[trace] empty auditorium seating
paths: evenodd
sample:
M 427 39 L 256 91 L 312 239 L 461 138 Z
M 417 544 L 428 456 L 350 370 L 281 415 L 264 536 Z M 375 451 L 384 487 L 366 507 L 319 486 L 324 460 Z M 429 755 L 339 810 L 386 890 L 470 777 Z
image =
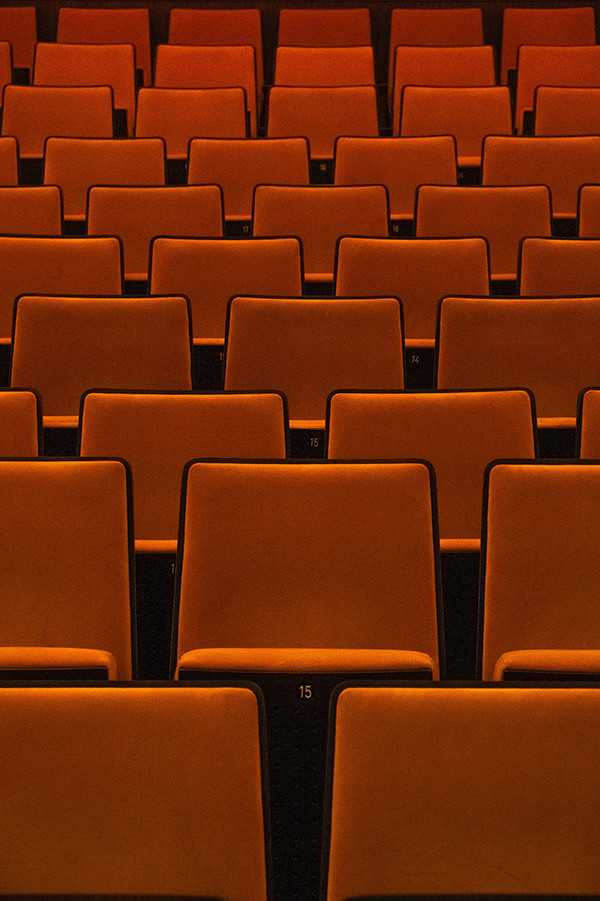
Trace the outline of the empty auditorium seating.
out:
M 481 675 L 484 680 L 514 678 L 526 672 L 542 678 L 544 673 L 578 673 L 580 677 L 600 672 L 596 595 L 595 589 L 600 563 L 597 538 L 600 464 L 588 461 L 499 461 L 488 469 L 484 494 L 484 565 L 481 584 L 480 647 Z
M 183 468 L 188 461 L 198 457 L 253 458 L 257 459 L 284 458 L 286 454 L 286 416 L 284 399 L 276 393 L 173 393 L 175 392 L 87 392 L 82 399 L 79 452 L 83 457 L 112 456 L 126 459 L 133 473 L 134 493 L 135 552 L 156 553 L 174 553 L 176 549 Z
M 290 46 L 279 45 L 276 49 L 274 84 L 292 86 L 311 86 L 315 87 L 375 84 L 374 55 L 372 46 Z
M 93 185 L 165 185 L 165 141 L 159 138 L 109 139 L 49 137 L 46 142 L 44 157 L 44 185 L 59 185 L 63 197 L 65 222 L 80 223 L 85 221 L 88 189 Z
M 58 185 L 48 185 L 42 186 L 0 186 L 0 234 L 49 235 L 60 235 L 62 230 L 63 210 L 62 193 Z
M 345 388 L 398 389 L 404 386 L 402 325 L 400 303 L 396 297 L 334 298 L 251 297 L 238 295 L 230 300 L 226 338 L 224 388 L 238 390 L 280 390 L 285 394 L 289 407 L 290 424 L 292 428 L 319 430 L 324 427 L 327 397 L 333 390 Z
M 355 46 L 372 44 L 370 14 L 368 8 L 282 8 L 279 13 L 277 41 L 279 45 L 304 46 Z
M 378 459 L 415 458 L 429 460 L 435 468 L 441 550 L 449 552 L 478 551 L 480 545 L 483 478 L 486 465 L 499 457 L 534 457 L 536 447 L 534 411 L 531 395 L 524 390 L 489 391 L 371 392 L 334 393 L 329 398 L 327 419 L 328 441 L 328 457 L 334 459 Z
M 519 267 L 519 279 L 520 293 L 524 295 L 583 295 L 600 293 L 600 241 L 596 238 L 585 239 L 581 238 L 538 238 L 530 237 L 522 240 Z
M 107 85 L 112 86 L 115 110 L 124 110 L 126 119 L 125 134 L 132 136 L 135 116 L 135 52 L 132 43 L 111 44 L 65 43 L 40 42 L 36 45 L 33 76 L 33 85 L 80 86 Z
M 152 67 L 150 37 L 150 17 L 148 8 L 128 8 L 122 7 L 98 8 L 62 7 L 58 10 L 57 23 L 57 42 L 62 43 L 115 43 L 130 44 L 134 45 L 136 69 L 141 70 L 143 85 L 150 85 L 152 77 Z
M 34 457 L 41 453 L 42 445 L 41 412 L 39 398 L 33 390 L 7 389 L 0 389 L 0 457 Z
M 34 387 L 41 396 L 45 427 L 72 428 L 77 426 L 80 398 L 84 391 L 93 388 L 187 390 L 191 389 L 191 332 L 188 300 L 183 297 L 113 297 L 25 295 L 16 300 L 11 371 L 11 387 Z
M 388 233 L 389 206 L 386 186 L 376 184 L 341 186 L 294 186 L 261 184 L 255 188 L 253 210 L 253 235 L 257 237 L 295 235 L 301 239 L 303 246 L 305 280 L 310 283 L 330 283 L 333 278 L 335 250 L 337 238 L 345 234 L 385 237 Z
M 518 52 L 521 45 L 592 45 L 596 43 L 595 15 L 593 7 L 547 7 L 531 8 L 514 6 L 503 8 L 502 15 L 501 56 L 500 63 L 502 83 L 506 83 L 509 78 L 510 70 L 516 68 Z
M 362 137 L 340 136 L 335 140 L 334 181 L 337 185 L 380 183 L 387 187 L 390 207 L 390 226 L 392 235 L 410 230 L 414 224 L 414 219 L 417 187 L 422 184 L 457 184 L 457 165 L 456 140 L 448 134 L 441 136 L 429 136 L 421 138 L 375 137 Z
M 150 249 L 151 240 L 159 234 L 216 237 L 223 235 L 223 212 L 222 193 L 220 185 L 162 186 L 92 186 L 88 191 L 87 223 L 89 235 L 117 234 L 123 244 L 124 278 L 135 282 L 146 282 L 148 277 Z
M 540 85 L 535 89 L 534 102 L 534 134 L 539 136 L 550 135 L 576 135 L 597 134 L 600 115 L 600 87 L 564 87 L 556 85 Z
M 302 253 L 300 241 L 296 238 L 255 238 L 243 241 L 232 238 L 194 238 L 157 237 L 151 243 L 150 293 L 155 294 L 183 294 L 190 299 L 194 343 L 201 345 L 223 345 L 225 338 L 228 299 L 238 292 L 261 295 L 300 295 L 302 291 Z
M 2 275 L 0 283 L 0 342 L 10 342 L 12 332 L 14 303 L 17 296 L 26 292 L 52 294 L 66 293 L 119 294 L 122 289 L 122 253 L 120 241 L 116 236 L 102 237 L 23 236 L 11 235 L 0 235 L 0 271 Z
M 4 459 L 0 460 L 0 478 L 3 514 L 0 522 L 1 542 L 11 565 L 3 567 L 0 577 L 2 595 L 0 673 L 43 674 L 58 678 L 78 678 L 88 670 L 92 678 L 130 679 L 136 672 L 131 554 L 132 544 L 129 477 L 123 461 L 109 460 Z
M 459 167 L 480 167 L 483 141 L 485 135 L 512 135 L 512 118 L 510 93 L 507 86 L 465 87 L 434 87 L 407 85 L 402 89 L 399 125 L 399 134 L 404 136 L 427 135 L 453 135 L 456 141 L 457 158 Z
M 331 732 L 331 752 L 328 779 L 328 806 L 323 895 L 329 901 L 345 901 L 349 898 L 382 898 L 484 895 L 597 893 L 596 844 L 589 838 L 599 830 L 594 788 L 599 736 L 597 727 L 600 693 L 593 688 L 451 687 L 355 687 L 339 692 Z
M 490 272 L 492 283 L 515 282 L 517 274 L 520 239 L 530 235 L 546 237 L 551 235 L 551 211 L 550 192 L 547 186 L 537 184 L 512 186 L 450 186 L 422 185 L 417 192 L 416 219 L 416 237 L 434 237 L 483 236 L 488 240 L 490 257 Z
M 5 867 L 0 887 L 9 894 L 55 895 L 148 896 L 158 893 L 168 896 L 226 897 L 232 901 L 266 901 L 270 896 L 270 847 L 266 780 L 264 776 L 264 722 L 257 690 L 247 686 L 177 688 L 164 686 L 109 687 L 1 688 L 0 709 L 4 726 L 0 743 L 7 762 L 0 778 L 1 802 L 13 811 L 5 833 Z
M 578 394 L 584 388 L 600 381 L 597 347 L 600 336 L 600 297 L 561 297 L 545 296 L 532 298 L 478 297 L 446 297 L 441 300 L 438 333 L 437 386 L 441 388 L 486 388 L 522 386 L 533 390 L 539 427 L 546 428 L 575 428 Z
M 10 43 L 12 55 L 12 64 L 15 70 L 15 74 L 19 74 L 23 83 L 27 83 L 32 74 L 35 47 L 37 40 L 37 27 L 36 6 L 0 6 L 0 40 Z
M 251 233 L 252 208 L 254 191 L 257 184 L 309 185 L 309 149 L 307 139 L 302 137 L 257 139 L 213 138 L 194 138 L 189 144 L 188 184 L 218 183 L 223 191 L 225 223 L 230 232 Z
M 441 297 L 454 291 L 449 285 L 461 285 L 460 294 L 489 294 L 489 265 L 487 244 L 484 238 L 440 238 L 422 239 L 364 238 L 347 236 L 339 238 L 336 255 L 335 290 L 336 295 L 356 296 L 373 294 L 398 296 L 402 302 L 406 348 L 433 347 L 435 343 L 438 304 Z

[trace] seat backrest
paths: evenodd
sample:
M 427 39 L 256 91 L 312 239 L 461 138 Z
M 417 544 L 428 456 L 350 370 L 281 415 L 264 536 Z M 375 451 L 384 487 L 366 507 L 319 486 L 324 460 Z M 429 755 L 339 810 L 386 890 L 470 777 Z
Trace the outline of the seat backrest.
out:
M 29 75 L 33 67 L 34 53 L 37 40 L 37 22 L 35 6 L 1 6 L 0 11 L 0 40 L 9 42 L 12 50 L 12 63 L 15 68 L 29 70 Z
M 230 222 L 240 222 L 250 232 L 254 190 L 257 184 L 309 185 L 309 149 L 307 139 L 302 137 L 253 139 L 194 138 L 189 144 L 188 175 L 188 184 L 218 183 L 223 190 L 225 218 Z
M 19 174 L 19 153 L 17 140 L 12 136 L 0 136 L 0 186 L 18 186 Z
M 119 294 L 122 289 L 122 254 L 120 241 L 116 236 L 102 237 L 24 236 L 0 235 L 0 270 L 2 277 L 0 284 L 0 338 L 11 340 L 14 302 L 17 296 L 25 292 L 52 294 L 64 293 Z
M 597 538 L 599 526 L 600 466 L 597 462 L 545 460 L 534 463 L 518 461 L 498 462 L 488 470 L 484 494 L 484 537 L 480 603 L 480 655 L 482 679 L 502 679 L 506 669 L 538 669 L 526 661 L 526 651 L 533 660 L 540 649 L 560 660 L 559 651 L 597 650 L 600 637 L 597 616 L 597 595 L 595 589 L 600 572 L 600 556 Z
M 26 390 L 3 388 L 0 392 L 0 457 L 35 457 L 41 453 L 42 447 L 41 412 L 38 396 L 33 390 Z
M 583 295 L 600 293 L 600 239 L 538 238 L 530 237 L 522 240 L 519 269 L 519 286 L 521 294 L 537 296 L 548 295 Z
M 262 779 L 264 728 L 257 691 L 245 686 L 198 686 L 176 689 L 167 686 L 107 687 L 2 688 L 0 700 L 3 721 L 2 752 L 7 762 L 1 777 L 0 794 L 14 812 L 5 835 L 5 858 L 12 875 L 4 883 L 14 893 L 52 894 L 149 895 L 154 894 L 226 897 L 234 901 L 268 901 L 266 818 Z
M 257 237 L 291 235 L 298 235 L 303 243 L 305 278 L 309 281 L 332 281 L 333 275 L 336 241 L 342 234 L 363 235 L 387 237 L 389 216 L 387 191 L 383 185 L 317 186 L 262 185 L 256 186 L 254 195 L 253 216 L 253 235 Z
M 250 648 L 281 649 L 272 659 L 285 659 L 285 649 L 402 649 L 422 652 L 431 658 L 435 674 L 439 671 L 435 547 L 429 467 L 425 463 L 245 462 L 194 462 L 187 468 L 184 487 L 183 534 L 176 599 L 174 663 L 193 648 Z M 250 587 L 254 598 L 252 616 L 248 616 L 247 598 Z
M 127 125 L 127 135 L 132 136 L 135 114 L 136 83 L 135 78 L 135 47 L 130 43 L 111 44 L 99 43 L 47 43 L 39 42 L 36 46 L 33 77 L 33 84 L 38 85 L 70 86 L 111 85 L 113 92 L 115 109 L 122 109 L 126 111 Z
M 44 185 L 59 185 L 63 196 L 65 220 L 85 220 L 88 190 L 91 185 L 165 185 L 165 142 L 160 138 L 108 139 L 51 137 L 46 140 L 44 155 Z
M 349 135 L 375 137 L 379 136 L 379 126 L 376 87 L 372 85 L 321 87 L 307 87 L 274 85 L 269 92 L 267 126 L 267 136 L 272 137 L 287 137 L 303 135 L 309 139 L 311 159 L 332 159 L 334 155 L 334 142 L 339 135 Z
M 578 440 L 577 444 L 579 457 L 585 459 L 600 459 L 600 390 L 596 387 L 589 387 L 582 391 L 579 398 L 578 415 Z
M 496 76 L 494 50 L 490 45 L 457 46 L 438 47 L 424 46 L 396 46 L 394 57 L 394 73 L 388 87 L 393 130 L 396 135 L 399 131 L 398 124 L 399 119 L 402 88 L 407 85 L 470 86 L 496 85 Z
M 490 134 L 483 141 L 482 183 L 486 185 L 545 184 L 550 188 L 553 216 L 559 218 L 576 218 L 579 188 L 582 184 L 600 182 L 600 135 L 576 136 L 546 136 L 542 137 L 494 135 Z M 565 159 L 569 159 L 569 165 L 565 166 Z
M 246 294 L 292 296 L 302 294 L 302 251 L 299 239 L 293 237 L 275 238 L 254 238 L 248 241 L 226 238 L 211 239 L 193 238 L 158 237 L 151 243 L 150 292 L 154 294 L 180 293 L 188 297 L 191 305 L 194 341 L 200 344 L 223 343 L 225 339 L 227 307 L 229 298 L 241 291 Z
M 223 208 L 221 187 L 205 184 L 189 186 L 92 186 L 88 193 L 87 221 L 89 235 L 117 234 L 123 244 L 124 274 L 125 279 L 146 281 L 148 277 L 150 247 L 151 239 L 160 234 L 193 236 L 216 237 L 223 235 Z
M 292 86 L 334 86 L 375 84 L 374 53 L 371 44 L 358 46 L 337 46 L 333 47 L 323 46 L 286 46 L 280 45 L 276 48 L 274 84 Z
M 395 297 L 343 298 L 270 298 L 237 296 L 230 301 L 226 340 L 224 388 L 239 390 L 258 389 L 282 390 L 288 399 L 290 420 L 325 420 L 326 401 L 330 392 L 339 388 L 403 388 L 403 346 L 400 303 Z
M 276 393 L 217 393 L 91 392 L 83 396 L 80 424 L 80 454 L 85 457 L 114 456 L 126 459 L 132 470 L 134 486 L 134 520 L 137 551 L 163 549 L 167 543 L 174 551 L 177 540 L 183 467 L 191 458 L 206 457 L 269 459 L 286 458 L 286 415 L 284 398 Z
M 2 669 L 6 668 L 6 658 L 34 656 L 36 647 L 42 660 L 45 655 L 52 659 L 55 651 L 77 650 L 100 651 L 110 657 L 110 678 L 129 679 L 135 674 L 133 631 L 133 608 L 132 533 L 129 478 L 123 460 L 54 460 L 46 458 L 30 460 L 0 460 L 0 477 L 3 515 L 0 525 L 1 543 L 12 564 L 1 568 L 0 583 L 3 600 L 1 618 L 3 651 Z
M 143 72 L 143 85 L 150 85 L 152 78 L 152 71 L 149 10 L 145 8 L 96 8 L 62 7 L 58 9 L 57 28 L 57 41 L 63 43 L 126 43 L 134 45 L 136 66 Z
M 62 230 L 63 207 L 61 190 L 58 186 L 49 184 L 44 186 L 0 186 L 0 234 L 51 235 L 60 235 Z
M 399 224 L 398 220 L 410 220 L 414 218 L 417 187 L 422 184 L 457 184 L 457 168 L 456 141 L 449 135 L 418 138 L 340 136 L 336 140 L 334 182 L 338 185 L 377 183 L 385 184 L 388 191 L 392 232 Z
M 534 102 L 534 135 L 562 135 L 567 136 L 574 135 L 597 134 L 598 129 L 597 122 L 600 115 L 600 87 L 566 87 L 551 85 L 540 85 L 535 89 Z
M 2 135 L 14 135 L 18 139 L 19 153 L 22 158 L 43 158 L 45 139 L 52 135 L 79 137 L 113 138 L 113 92 L 110 86 L 66 87 L 24 85 L 6 85 L 3 96 Z
M 250 119 L 250 130 L 252 135 L 256 137 L 258 104 L 256 57 L 256 51 L 254 45 L 191 45 L 159 44 L 156 51 L 155 73 L 154 82 L 155 87 L 197 88 L 238 86 L 244 88 Z
M 187 159 L 190 141 L 196 137 L 227 138 L 245 138 L 247 133 L 245 92 L 242 87 L 216 88 L 153 88 L 142 88 L 138 93 L 135 129 L 135 137 L 147 137 L 158 136 L 164 139 L 168 158 Z
M 13 71 L 12 66 L 12 49 L 11 44 L 5 40 L 0 42 L 0 89 L 4 90 L 4 87 L 12 82 Z
M 302 46 L 350 46 L 367 45 L 372 42 L 371 34 L 370 13 L 367 8 L 348 8 L 342 9 L 320 8 L 313 9 L 295 8 L 282 8 L 279 13 L 278 36 L 277 43 L 281 45 Z
M 382 897 L 537 893 L 562 894 L 598 892 L 595 843 L 588 838 L 598 830 L 594 764 L 599 748 L 598 720 L 600 693 L 591 688 L 455 687 L 356 687 L 340 692 L 330 730 L 331 744 L 325 865 L 328 870 L 327 901 L 344 901 L 351 897 Z M 557 852 L 568 833 L 570 854 Z M 582 795 L 581 805 L 572 801 Z
M 171 8 L 169 15 L 169 23 L 168 42 L 177 45 L 193 44 L 204 45 L 233 45 L 238 44 L 254 46 L 256 55 L 257 77 L 257 89 L 260 98 L 263 89 L 264 77 L 262 30 L 261 12 L 259 8 L 247 8 L 237 7 L 233 9 L 193 8 Z
M 467 388 L 474 389 L 522 386 L 530 389 L 534 393 L 539 426 L 574 427 L 579 392 L 584 388 L 599 381 L 597 343 L 600 338 L 600 297 L 544 297 L 539 298 L 469 297 L 447 297 L 442 299 L 439 316 L 437 378 L 437 388 Z
M 81 395 L 91 388 L 186 390 L 191 389 L 191 332 L 188 300 L 183 297 L 108 297 L 25 295 L 16 300 L 11 368 L 11 386 L 16 387 L 32 387 L 40 392 L 44 417 L 54 417 L 58 424 L 76 425 Z
M 429 135 L 453 135 L 455 139 L 459 166 L 480 166 L 483 140 L 486 135 L 513 135 L 510 91 L 507 86 L 463 87 L 436 86 L 432 87 L 407 85 L 402 90 L 399 134 L 404 136 Z
M 600 185 L 591 184 L 581 185 L 579 196 L 578 210 L 579 238 L 591 238 L 600 237 Z
M 463 46 L 474 44 L 483 44 L 483 16 L 481 8 L 406 8 L 398 7 L 392 9 L 390 21 L 389 62 L 388 83 L 392 83 L 395 49 L 398 45 Z
M 518 49 L 517 83 L 515 109 L 515 126 L 519 134 L 523 129 L 523 119 L 525 111 L 533 110 L 535 90 L 539 85 L 579 86 L 600 87 L 600 45 L 564 46 L 523 45 Z
M 511 69 L 516 69 L 518 52 L 521 45 L 590 45 L 596 43 L 595 13 L 594 8 L 590 7 L 553 7 L 543 8 L 509 7 L 504 8 L 502 14 L 502 33 L 500 66 L 502 83 L 506 83 Z
M 406 346 L 433 346 L 435 342 L 438 302 L 442 296 L 453 292 L 467 294 L 489 294 L 489 264 L 487 243 L 484 238 L 412 239 L 341 237 L 338 243 L 336 258 L 335 283 L 335 295 L 358 296 L 372 294 L 398 296 L 402 302 Z
M 549 187 L 539 184 L 523 186 L 486 186 L 478 187 L 423 185 L 417 190 L 416 221 L 416 237 L 429 237 L 483 236 L 488 240 L 490 256 L 490 271 L 492 280 L 515 280 L 517 275 L 520 239 L 529 235 L 551 237 L 551 205 Z
M 329 399 L 327 420 L 328 438 L 328 458 L 333 459 L 387 459 L 410 458 L 427 459 L 435 468 L 441 550 L 478 550 L 481 533 L 483 478 L 487 464 L 500 457 L 533 457 L 535 453 L 535 419 L 531 395 L 525 390 L 494 391 L 372 392 L 333 393 Z

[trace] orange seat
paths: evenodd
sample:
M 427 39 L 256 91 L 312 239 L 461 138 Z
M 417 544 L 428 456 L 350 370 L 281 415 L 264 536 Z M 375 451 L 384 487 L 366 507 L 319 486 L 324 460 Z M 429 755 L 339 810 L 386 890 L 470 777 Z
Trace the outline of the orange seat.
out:
M 413 225 L 417 187 L 422 184 L 457 184 L 457 167 L 456 142 L 450 135 L 419 138 L 377 137 L 337 137 L 335 144 L 335 167 L 334 182 L 338 185 L 380 183 L 385 185 L 388 191 L 390 207 L 390 225 L 392 234 L 399 233 L 404 225 Z
M 581 135 L 598 134 L 598 122 L 600 115 L 600 87 L 565 87 L 550 85 L 540 85 L 535 89 L 534 100 L 534 134 L 538 136 Z
M 431 237 L 483 236 L 488 240 L 490 257 L 490 271 L 492 282 L 516 280 L 521 237 L 531 236 L 551 237 L 551 213 L 550 192 L 547 186 L 537 184 L 524 186 L 452 186 L 422 185 L 417 192 L 416 221 L 416 237 Z
M 177 45 L 193 44 L 202 45 L 220 45 L 229 46 L 237 44 L 253 46 L 255 50 L 257 73 L 257 91 L 260 105 L 264 83 L 264 72 L 261 9 L 236 7 L 231 9 L 213 8 L 181 8 L 171 7 L 169 14 L 168 42 Z
M 496 73 L 493 47 L 488 45 L 457 46 L 396 46 L 394 57 L 394 74 L 388 85 L 390 109 L 392 113 L 393 134 L 399 134 L 399 120 L 402 89 L 407 85 L 444 86 L 490 86 L 496 84 Z
M 278 34 L 277 41 L 278 45 L 303 46 L 350 46 L 367 45 L 372 43 L 371 33 L 370 14 L 368 8 L 346 8 L 342 9 L 330 8 L 283 8 L 279 11 Z
M 49 235 L 60 236 L 62 229 L 63 207 L 61 189 L 55 185 L 43 186 L 0 186 L 0 234 Z
M 0 235 L 0 269 L 2 276 L 0 283 L 0 344 L 10 343 L 12 331 L 14 302 L 17 296 L 25 292 L 54 293 L 68 293 L 119 294 L 122 289 L 122 249 L 118 237 L 77 237 Z
M 36 46 L 33 76 L 33 84 L 38 85 L 65 86 L 83 86 L 106 85 L 112 86 L 115 110 L 124 110 L 126 115 L 126 134 L 132 136 L 135 116 L 136 89 L 135 78 L 135 52 L 132 43 L 111 44 L 69 43 L 45 43 L 39 42 Z
M 520 293 L 527 296 L 560 295 L 589 295 L 600 294 L 600 239 L 537 238 L 522 239 L 519 268 L 519 283 Z
M 487 185 L 545 184 L 550 188 L 553 217 L 561 219 L 577 217 L 578 194 L 581 184 L 600 181 L 600 135 L 581 136 L 535 137 L 488 135 L 483 142 L 482 184 Z M 564 166 L 568 158 L 569 164 Z
M 3 388 L 0 392 L 0 457 L 35 457 L 42 453 L 42 443 L 41 412 L 39 398 L 33 390 L 27 390 Z
M 241 87 L 245 90 L 247 107 L 250 115 L 250 134 L 255 137 L 257 132 L 258 104 L 256 51 L 254 46 L 237 44 L 225 46 L 216 45 L 158 44 L 156 55 L 154 86 L 177 88 Z
M 16 138 L 9 136 L 0 136 L 0 186 L 18 186 L 19 174 L 19 159 L 18 144 Z
M 536 88 L 541 85 L 550 85 L 582 87 L 600 87 L 600 46 L 596 45 L 584 46 L 544 46 L 524 45 L 519 48 L 518 55 L 516 98 L 515 105 L 515 125 L 518 133 L 522 133 L 527 127 L 526 116 L 528 111 L 533 109 Z
M 13 349 L 11 363 L 11 387 L 34 387 L 41 396 L 45 427 L 73 428 L 77 426 L 81 394 L 92 388 L 151 389 L 156 390 L 189 390 L 191 386 L 191 332 L 188 300 L 183 297 L 114 297 L 23 295 L 16 300 L 13 333 Z
M 437 386 L 442 389 L 485 389 L 520 386 L 528 388 L 534 393 L 539 428 L 575 428 L 578 393 L 584 388 L 600 381 L 600 365 L 597 349 L 600 338 L 600 297 L 538 297 L 534 298 L 474 297 L 443 297 L 440 307 L 438 339 Z
M 339 239 L 336 256 L 335 295 L 365 296 L 369 294 L 398 296 L 402 301 L 406 348 L 433 347 L 435 343 L 438 303 L 441 297 L 459 289 L 461 294 L 489 294 L 489 265 L 487 244 L 484 238 L 428 239 L 359 238 L 346 236 Z
M 88 189 L 93 185 L 165 185 L 165 142 L 160 138 L 110 139 L 49 137 L 46 141 L 44 156 L 44 185 L 59 185 L 63 198 L 65 220 L 71 222 L 85 222 Z
M 427 392 L 337 392 L 330 395 L 327 412 L 328 454 L 329 459 L 427 459 L 435 468 L 441 551 L 446 552 L 479 552 L 481 530 L 483 475 L 488 462 L 501 457 L 534 457 L 536 450 L 535 420 L 532 398 L 526 390 L 470 391 L 437 391 Z
M 15 812 L 5 833 L 6 870 L 0 886 L 11 894 L 78 896 L 90 893 L 99 896 L 193 895 L 226 897 L 232 901 L 267 901 L 269 873 L 268 809 L 262 771 L 264 764 L 264 723 L 257 688 L 245 686 L 196 686 L 191 688 L 149 685 L 125 687 L 5 687 L 0 690 L 0 713 L 3 721 L 2 752 L 11 762 L 2 770 L 0 794 Z
M 225 344 L 227 306 L 230 297 L 242 290 L 245 294 L 268 295 L 300 295 L 302 290 L 302 253 L 300 241 L 296 238 L 255 238 L 244 241 L 231 238 L 194 238 L 156 237 L 151 245 L 150 290 L 152 294 L 182 294 L 189 298 L 191 307 L 194 343 L 202 345 Z
M 599 886 L 595 837 L 599 826 L 595 790 L 600 692 L 588 687 L 552 688 L 436 686 L 410 687 L 347 687 L 334 699 L 330 737 L 325 877 L 322 897 L 328 901 L 345 901 L 349 898 L 452 897 L 482 896 L 595 894 Z M 567 835 L 569 853 L 564 853 Z
M 222 191 L 218 185 L 172 186 L 105 186 L 95 185 L 90 188 L 88 194 L 87 221 L 89 235 L 117 234 L 123 246 L 124 276 L 126 280 L 146 282 L 148 278 L 150 250 L 150 243 L 155 236 L 162 234 L 207 237 L 217 237 L 223 235 L 223 212 Z
M 189 460 L 198 457 L 276 459 L 286 457 L 286 411 L 283 397 L 275 393 L 219 393 L 93 392 L 85 393 L 82 401 L 80 433 L 80 454 L 85 457 L 114 456 L 126 459 L 132 470 L 134 483 L 135 552 L 156 553 L 172 553 L 176 552 L 183 467 Z
M 579 238 L 591 238 L 600 237 L 600 185 L 593 184 L 581 185 L 579 194 L 578 211 L 579 233 Z
M 340 135 L 375 137 L 379 135 L 377 95 L 375 85 L 320 87 L 310 87 L 274 85 L 269 92 L 267 127 L 267 137 L 290 137 L 302 135 L 308 139 L 311 159 L 327 160 L 333 159 L 335 140 Z
M 245 138 L 247 133 L 245 93 L 242 88 L 154 88 L 142 88 L 138 93 L 135 130 L 135 137 L 161 137 L 165 140 L 167 159 L 187 160 L 190 141 L 199 137 L 222 138 Z
M 119 460 L 53 460 L 49 458 L 4 460 L 0 460 L 0 488 L 3 512 L 0 523 L 0 541 L 12 564 L 1 568 L 0 585 L 3 601 L 0 622 L 0 671 L 12 671 L 27 679 L 27 673 L 39 671 L 47 678 L 90 678 L 130 679 L 136 675 L 132 552 L 131 487 L 125 464 Z M 1 884 L 8 889 L 6 872 Z
M 2 121 L 2 135 L 13 135 L 18 140 L 19 156 L 26 159 L 43 157 L 45 141 L 49 136 L 113 138 L 113 92 L 109 86 L 65 87 L 22 85 L 6 85 L 3 96 Z
M 399 134 L 403 136 L 452 135 L 456 141 L 458 165 L 462 167 L 481 167 L 482 146 L 486 135 L 513 135 L 510 91 L 507 86 L 465 87 L 433 87 L 408 85 L 402 89 Z
M 518 52 L 521 45 L 591 45 L 596 43 L 595 13 L 594 8 L 590 7 L 553 7 L 543 8 L 505 7 L 502 12 L 502 33 L 500 66 L 502 83 L 506 83 L 509 77 L 510 70 L 517 67 Z
M 600 390 L 595 387 L 589 387 L 582 391 L 579 398 L 577 427 L 578 433 L 578 456 L 583 459 L 600 459 Z
M 498 461 L 488 470 L 485 489 L 484 548 L 480 601 L 481 671 L 483 680 L 517 678 L 523 673 L 534 674 L 539 680 L 546 673 L 576 673 L 582 678 L 591 673 L 600 674 L 599 636 L 595 587 L 600 569 L 600 556 L 598 550 L 598 494 L 600 483 L 600 467 L 596 461 L 544 461 Z
M 374 55 L 373 47 L 369 44 L 360 46 L 284 46 L 280 45 L 276 48 L 274 81 L 275 85 L 325 87 L 375 84 Z
M 253 235 L 257 237 L 297 235 L 303 243 L 305 278 L 308 282 L 331 282 L 333 277 L 336 240 L 345 234 L 387 237 L 389 213 L 386 188 L 382 185 L 327 186 L 302 186 L 268 185 L 263 184 L 256 187 L 254 195 L 253 218 Z
M 327 397 L 331 391 L 344 388 L 398 389 L 403 387 L 403 345 L 400 303 L 395 297 L 341 298 L 308 298 L 239 296 L 231 298 L 227 324 L 224 387 L 235 390 L 282 390 L 288 401 L 291 427 L 318 430 L 324 427 Z
M 306 138 L 300 137 L 283 138 L 253 139 L 201 138 L 193 139 L 189 144 L 188 184 L 218 183 L 223 191 L 225 222 L 231 231 L 240 231 L 244 234 L 250 234 L 254 191 L 257 184 L 309 185 L 309 148 Z
M 28 83 L 33 67 L 35 46 L 37 42 L 37 19 L 35 6 L 1 6 L 0 11 L 0 41 L 6 41 L 10 44 L 12 53 L 12 64 L 15 69 L 25 70 L 25 79 Z
M 112 43 L 132 44 L 135 49 L 135 60 L 137 69 L 141 70 L 143 85 L 150 85 L 152 78 L 152 70 L 149 9 L 145 8 L 94 8 L 62 7 L 58 9 L 57 30 L 57 42 L 62 43 L 89 43 L 93 44 Z

